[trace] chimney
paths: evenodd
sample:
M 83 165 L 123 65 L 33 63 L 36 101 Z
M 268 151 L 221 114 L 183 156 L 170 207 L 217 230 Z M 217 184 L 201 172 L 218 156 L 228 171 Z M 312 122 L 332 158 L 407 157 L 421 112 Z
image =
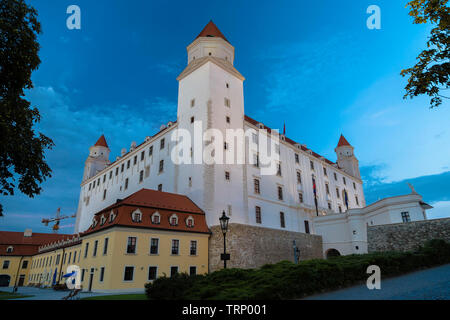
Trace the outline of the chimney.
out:
M 24 237 L 32 237 L 32 229 L 26 229 L 24 232 Z

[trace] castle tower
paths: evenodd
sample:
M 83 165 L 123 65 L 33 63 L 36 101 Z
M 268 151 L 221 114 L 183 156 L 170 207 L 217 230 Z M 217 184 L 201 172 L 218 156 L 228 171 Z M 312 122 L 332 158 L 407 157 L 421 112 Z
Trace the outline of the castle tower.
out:
M 226 141 L 226 129 L 238 129 L 243 130 L 244 120 L 244 106 L 243 83 L 245 79 L 234 67 L 234 48 L 211 20 L 187 48 L 188 58 L 188 64 L 184 70 L 177 78 L 179 82 L 179 88 L 177 118 L 178 128 L 190 131 L 192 137 L 198 141 L 198 133 L 194 129 L 200 122 L 202 126 L 202 136 L 208 128 L 220 131 L 225 139 L 221 146 L 225 158 L 224 144 L 231 145 L 232 141 Z M 244 223 L 246 218 L 243 214 L 248 211 L 243 207 L 243 194 L 246 189 L 243 169 L 244 165 L 230 164 L 207 164 L 203 161 L 201 153 L 197 152 L 196 142 L 192 141 L 194 165 L 190 165 L 184 170 L 180 169 L 179 186 L 186 185 L 184 181 L 193 180 L 192 187 L 180 187 L 179 192 L 187 195 L 205 211 L 208 225 L 217 225 L 222 211 L 233 211 L 232 220 L 236 222 Z M 209 143 L 203 141 L 203 151 Z M 230 175 L 230 179 L 225 179 L 225 172 Z
M 92 177 L 100 171 L 104 169 L 109 163 L 109 155 L 110 151 L 105 138 L 103 134 L 94 145 L 90 147 L 89 151 L 89 155 L 85 163 L 85 167 L 83 177 L 83 181 L 84 181 Z
M 354 149 L 345 138 L 343 135 L 341 135 L 337 146 L 335 149 L 337 156 L 337 163 L 339 167 L 345 172 L 354 177 L 361 179 L 359 167 L 359 163 L 357 159 L 354 154 Z

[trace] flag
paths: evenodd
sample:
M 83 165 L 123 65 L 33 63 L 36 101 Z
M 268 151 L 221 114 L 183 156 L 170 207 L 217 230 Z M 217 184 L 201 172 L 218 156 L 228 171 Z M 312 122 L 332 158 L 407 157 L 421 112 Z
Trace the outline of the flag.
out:
M 53 286 L 56 285 L 57 270 L 57 268 L 55 268 L 55 272 L 54 272 L 52 284 Z

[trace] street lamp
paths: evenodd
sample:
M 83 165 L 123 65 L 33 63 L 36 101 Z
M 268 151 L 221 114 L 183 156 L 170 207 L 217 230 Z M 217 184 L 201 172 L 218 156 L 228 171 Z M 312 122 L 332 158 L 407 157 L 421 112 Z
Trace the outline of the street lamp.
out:
M 219 218 L 220 224 L 224 239 L 224 252 L 221 256 L 221 260 L 225 261 L 224 262 L 224 269 L 226 269 L 226 264 L 227 260 L 230 260 L 230 255 L 226 253 L 226 234 L 228 230 L 228 223 L 230 218 L 226 216 L 225 211 L 223 211 L 223 213 L 221 217 Z

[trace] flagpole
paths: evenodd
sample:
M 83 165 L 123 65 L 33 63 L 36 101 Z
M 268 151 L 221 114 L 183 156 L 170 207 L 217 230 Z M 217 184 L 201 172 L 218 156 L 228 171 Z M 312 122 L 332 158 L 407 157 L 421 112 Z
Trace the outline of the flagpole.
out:
M 313 176 L 313 187 L 314 199 L 316 211 L 316 216 L 319 216 L 318 209 L 317 193 L 316 188 L 315 178 Z

